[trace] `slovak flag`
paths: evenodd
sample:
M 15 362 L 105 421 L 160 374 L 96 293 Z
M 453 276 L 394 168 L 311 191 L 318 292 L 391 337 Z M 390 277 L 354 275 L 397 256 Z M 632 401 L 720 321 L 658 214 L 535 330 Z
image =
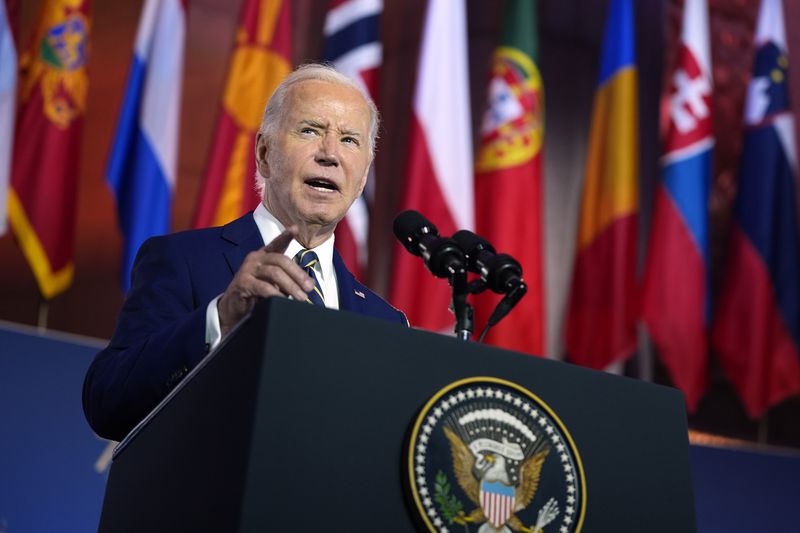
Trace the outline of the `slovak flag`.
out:
M 384 0 L 332 0 L 325 20 L 324 31 L 325 39 L 324 43 L 323 60 L 331 63 L 335 69 L 347 75 L 361 86 L 362 90 L 371 96 L 373 100 L 377 100 L 378 73 L 382 62 L 382 46 L 379 34 L 379 22 Z M 344 219 L 336 226 L 336 246 L 348 267 L 357 277 L 361 277 L 366 270 L 367 262 L 369 213 L 367 200 L 374 185 L 374 165 L 364 193 L 353 203 Z
M 185 0 L 146 0 L 139 23 L 132 64 L 107 170 L 107 178 L 116 198 L 119 225 L 123 234 L 122 285 L 125 291 L 129 286 L 131 268 L 138 248 L 149 237 L 166 233 L 170 230 L 172 196 L 175 187 L 177 163 L 185 32 Z
M 711 116 L 712 82 L 707 0 L 687 0 L 684 6 L 682 33 L 664 102 L 663 133 L 662 180 L 656 192 L 642 296 L 642 317 L 674 384 L 684 392 L 688 409 L 694 411 L 705 388 L 707 380 L 708 268 L 708 221 L 707 210 L 713 160 L 712 151 L 714 143 Z
M 798 234 L 796 183 L 797 160 L 793 118 L 789 98 L 788 54 L 781 0 L 762 0 L 755 40 L 756 51 L 753 75 L 748 87 L 744 114 L 745 128 L 725 277 L 715 314 L 712 341 L 722 364 L 742 399 L 748 415 L 754 418 L 761 416 L 765 410 L 800 391 L 800 238 Z

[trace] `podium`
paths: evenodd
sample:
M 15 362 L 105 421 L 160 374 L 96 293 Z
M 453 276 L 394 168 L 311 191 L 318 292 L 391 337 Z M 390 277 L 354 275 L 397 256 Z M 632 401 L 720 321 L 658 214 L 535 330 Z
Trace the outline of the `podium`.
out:
M 579 453 L 585 481 L 585 504 L 581 532 L 610 531 L 686 532 L 695 530 L 685 411 L 682 395 L 673 389 L 403 327 L 351 313 L 333 311 L 283 299 L 269 299 L 258 304 L 251 315 L 174 390 L 118 447 L 111 467 L 99 529 L 103 532 L 180 531 L 238 532 L 291 531 L 426 531 L 409 491 L 407 449 L 416 418 L 431 397 L 452 382 L 477 377 L 506 380 L 524 387 L 546 403 L 567 429 Z M 451 524 L 448 531 L 477 531 L 479 526 Z M 550 525 L 544 532 L 560 530 Z

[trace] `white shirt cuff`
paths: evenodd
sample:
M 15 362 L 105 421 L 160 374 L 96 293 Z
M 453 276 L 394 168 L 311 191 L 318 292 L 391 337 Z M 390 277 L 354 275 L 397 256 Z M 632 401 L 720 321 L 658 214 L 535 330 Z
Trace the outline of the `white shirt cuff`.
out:
M 209 352 L 215 348 L 220 343 L 222 336 L 217 305 L 218 301 L 222 295 L 220 295 L 211 300 L 207 307 L 206 314 L 206 332 L 205 337 L 207 352 Z

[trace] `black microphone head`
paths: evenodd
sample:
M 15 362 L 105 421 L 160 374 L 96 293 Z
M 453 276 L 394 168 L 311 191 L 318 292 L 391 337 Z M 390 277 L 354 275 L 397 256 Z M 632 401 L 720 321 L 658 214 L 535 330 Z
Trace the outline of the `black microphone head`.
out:
M 472 272 L 478 273 L 489 288 L 493 291 L 500 294 L 507 294 L 517 283 L 521 282 L 522 270 L 520 264 L 512 257 L 506 254 L 497 254 L 493 246 L 484 238 L 468 230 L 460 230 L 453 235 L 453 239 L 464 251 L 467 257 L 467 268 Z
M 467 254 L 475 254 L 476 252 L 485 250 L 495 254 L 495 250 L 489 242 L 485 239 L 471 231 L 463 229 L 456 232 L 452 237 L 465 252 Z
M 499 294 L 508 294 L 519 284 L 524 283 L 522 279 L 522 268 L 519 262 L 509 255 L 505 254 L 496 254 L 490 262 L 489 275 L 486 281 L 490 289 Z
M 413 210 L 406 210 L 395 217 L 393 224 L 393 232 L 396 237 L 412 255 L 422 256 L 417 246 L 420 235 L 429 235 L 438 236 L 438 230 L 435 225 L 418 212 Z

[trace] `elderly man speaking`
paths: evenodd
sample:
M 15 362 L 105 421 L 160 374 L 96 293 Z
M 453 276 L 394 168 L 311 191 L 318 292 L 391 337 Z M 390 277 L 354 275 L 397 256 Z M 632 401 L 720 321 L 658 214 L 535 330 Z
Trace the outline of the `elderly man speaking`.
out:
M 334 229 L 364 188 L 374 153 L 379 118 L 374 103 L 347 77 L 324 65 L 306 65 L 293 72 L 280 84 L 268 102 L 255 143 L 257 185 L 262 192 L 262 203 L 252 212 L 224 226 L 152 238 L 142 245 L 134 265 L 131 285 L 110 344 L 98 354 L 87 372 L 83 392 L 84 413 L 93 429 L 101 436 L 119 441 L 251 310 L 258 299 L 276 296 L 289 297 L 330 308 L 347 310 L 407 325 L 406 317 L 356 280 L 334 248 Z

